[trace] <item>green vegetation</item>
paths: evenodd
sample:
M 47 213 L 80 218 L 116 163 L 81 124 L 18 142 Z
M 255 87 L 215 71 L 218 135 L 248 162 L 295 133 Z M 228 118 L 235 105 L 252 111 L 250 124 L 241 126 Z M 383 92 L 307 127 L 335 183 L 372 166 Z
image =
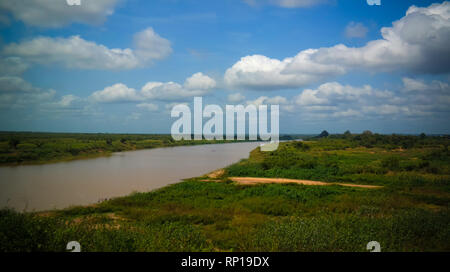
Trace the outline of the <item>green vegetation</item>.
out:
M 91 134 L 69 133 L 43 133 L 21 132 L 0 132 L 0 165 L 35 164 L 64 161 L 102 156 L 107 156 L 114 152 L 127 151 L 163 147 L 186 145 L 191 145 L 221 143 L 226 141 L 174 141 L 170 135 L 156 134 Z
M 423 139 L 419 137 L 407 136 L 357 135 L 350 138 L 338 137 L 332 137 L 303 142 L 299 141 L 282 144 L 275 152 L 261 152 L 257 150 L 252 151 L 250 159 L 242 161 L 229 167 L 227 172 L 231 176 L 264 177 L 277 177 L 335 182 L 349 182 L 365 184 L 388 185 L 394 187 L 413 187 L 417 185 L 431 185 L 442 186 L 448 190 L 449 186 L 450 164 L 450 151 L 448 147 L 450 139 L 441 137 L 430 137 Z
M 0 251 L 64 251 L 67 242 L 74 240 L 80 242 L 83 251 L 366 251 L 367 242 L 374 240 L 380 242 L 383 251 L 450 251 L 450 159 L 448 147 L 449 139 L 442 137 L 383 136 L 374 134 L 354 135 L 347 133 L 343 135 L 333 135 L 304 142 L 285 142 L 276 152 L 262 153 L 257 149 L 252 152 L 250 157 L 227 168 L 223 176 L 211 178 L 207 176 L 192 179 L 148 193 L 136 193 L 130 196 L 112 199 L 89 207 L 75 207 L 55 211 L 22 214 L 7 210 L 0 211 Z M 275 177 L 310 179 L 324 181 L 342 181 L 353 183 L 383 185 L 382 189 L 370 189 L 336 186 L 309 186 L 293 184 L 238 185 L 228 180 L 232 176 Z

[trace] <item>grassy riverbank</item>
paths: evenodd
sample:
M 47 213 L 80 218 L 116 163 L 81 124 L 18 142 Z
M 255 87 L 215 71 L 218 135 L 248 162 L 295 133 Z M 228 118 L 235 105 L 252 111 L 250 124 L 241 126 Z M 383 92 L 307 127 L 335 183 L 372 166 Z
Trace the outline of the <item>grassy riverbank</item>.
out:
M 266 153 L 254 150 L 249 158 L 229 167 L 220 175 L 203 176 L 147 193 L 138 193 L 125 197 L 117 198 L 87 207 L 75 207 L 63 210 L 32 214 L 20 214 L 6 210 L 0 211 L 0 251 L 64 251 L 67 242 L 74 240 L 80 242 L 83 251 L 366 251 L 367 242 L 378 241 L 384 251 L 450 251 L 450 155 L 448 147 L 449 139 L 440 137 L 399 137 L 370 135 L 346 136 L 341 135 L 305 142 L 282 143 L 277 151 Z M 330 182 L 381 185 L 380 189 L 345 187 L 336 185 L 324 186 L 313 186 L 290 184 L 239 185 L 229 179 L 234 176 L 273 177 L 307 179 Z
M 40 164 L 106 156 L 114 152 L 128 151 L 164 147 L 206 144 L 223 143 L 227 141 L 174 141 L 171 135 L 159 134 L 93 134 L 71 133 L 45 133 L 23 132 L 0 132 L 0 165 Z

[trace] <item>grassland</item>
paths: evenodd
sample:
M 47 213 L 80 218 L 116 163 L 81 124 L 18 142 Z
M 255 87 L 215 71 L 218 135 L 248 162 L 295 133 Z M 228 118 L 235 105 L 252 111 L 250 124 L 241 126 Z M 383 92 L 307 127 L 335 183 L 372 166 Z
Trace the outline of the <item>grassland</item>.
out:
M 0 251 L 64 251 L 68 241 L 79 241 L 83 251 L 366 251 L 367 242 L 374 240 L 380 242 L 383 251 L 450 251 L 450 164 L 449 139 L 445 137 L 386 136 L 368 134 L 364 135 L 338 135 L 302 142 L 284 142 L 277 151 L 266 153 L 255 149 L 248 158 L 230 166 L 219 176 L 203 176 L 147 193 L 136 193 L 130 196 L 112 199 L 92 206 L 45 212 L 20 214 L 9 210 L 1 210 L 0 215 Z M 239 185 L 229 179 L 234 176 L 249 177 L 269 177 L 307 179 L 329 182 L 380 185 L 380 189 L 355 188 L 335 185 L 325 186 L 311 186 L 292 184 Z

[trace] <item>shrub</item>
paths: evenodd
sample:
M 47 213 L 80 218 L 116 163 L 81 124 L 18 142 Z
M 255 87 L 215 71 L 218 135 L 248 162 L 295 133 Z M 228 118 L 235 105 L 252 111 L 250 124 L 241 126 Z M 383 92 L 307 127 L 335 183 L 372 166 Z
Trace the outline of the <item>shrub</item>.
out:
M 398 157 L 392 156 L 388 156 L 390 157 L 383 158 L 381 162 L 382 166 L 382 167 L 386 168 L 390 170 L 396 170 L 398 169 L 400 165 L 400 161 Z

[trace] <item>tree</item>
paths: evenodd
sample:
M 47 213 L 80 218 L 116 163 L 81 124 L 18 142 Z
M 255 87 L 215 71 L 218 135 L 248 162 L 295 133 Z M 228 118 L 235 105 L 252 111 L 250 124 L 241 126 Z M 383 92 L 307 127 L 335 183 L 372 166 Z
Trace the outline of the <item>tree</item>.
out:
M 369 130 L 364 131 L 362 134 L 365 135 L 373 135 L 373 133 Z
M 325 130 L 321 132 L 321 134 L 317 137 L 321 138 L 325 138 L 329 136 L 329 133 Z
M 106 144 L 108 145 L 112 145 L 112 139 L 106 139 Z

